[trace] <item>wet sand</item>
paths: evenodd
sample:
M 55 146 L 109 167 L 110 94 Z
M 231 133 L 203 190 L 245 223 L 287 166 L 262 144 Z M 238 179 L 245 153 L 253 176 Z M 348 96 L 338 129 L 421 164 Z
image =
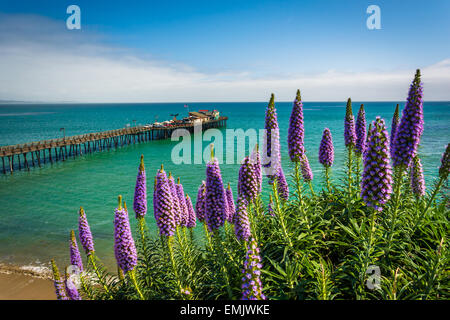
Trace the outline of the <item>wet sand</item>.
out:
M 28 270 L 24 270 L 16 266 L 0 265 L 0 300 L 55 300 L 55 296 L 54 287 L 49 275 L 45 273 Z

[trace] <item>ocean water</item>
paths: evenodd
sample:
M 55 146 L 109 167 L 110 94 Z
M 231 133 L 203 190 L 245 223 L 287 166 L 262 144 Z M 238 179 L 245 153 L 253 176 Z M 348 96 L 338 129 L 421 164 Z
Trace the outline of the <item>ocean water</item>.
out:
M 148 188 L 151 193 L 155 173 L 162 163 L 176 177 L 180 177 L 185 191 L 195 200 L 198 186 L 205 177 L 205 164 L 177 165 L 171 162 L 171 152 L 176 143 L 169 140 L 161 140 L 128 146 L 114 150 L 84 156 L 26 171 L 17 171 L 12 175 L 0 175 L 0 262 L 27 265 L 47 264 L 52 257 L 63 265 L 69 263 L 69 233 L 71 229 L 77 230 L 79 206 L 85 208 L 94 238 L 98 256 L 109 266 L 114 266 L 113 239 L 113 211 L 120 193 L 128 203 L 132 227 L 136 227 L 132 205 L 134 187 L 140 155 L 144 154 L 148 180 Z M 66 136 L 120 128 L 128 125 L 152 123 L 157 117 L 160 122 L 171 118 L 169 114 L 180 113 L 180 117 L 188 113 L 181 103 L 149 104 L 96 104 L 0 105 L 0 146 L 61 137 L 60 127 L 66 128 Z M 314 187 L 318 190 L 322 185 L 322 169 L 318 161 L 318 149 L 323 130 L 327 126 L 332 132 L 335 149 L 335 162 L 332 173 L 333 180 L 338 180 L 342 175 L 345 153 L 343 134 L 343 126 L 346 102 L 304 102 L 305 144 L 314 176 Z M 426 102 L 424 106 L 425 128 L 419 152 L 423 162 L 427 185 L 431 185 L 436 176 L 441 156 L 450 137 L 450 102 Z M 263 129 L 266 102 L 252 103 L 189 103 L 191 110 L 216 108 L 229 117 L 226 129 Z M 287 131 L 292 102 L 276 103 L 280 128 L 283 167 L 287 175 L 293 171 L 287 152 Z M 389 129 L 396 102 L 353 102 L 355 118 L 360 104 L 364 103 L 368 123 L 380 116 L 386 120 Z M 230 182 L 236 194 L 239 163 L 230 165 L 221 164 L 224 183 Z M 157 234 L 150 200 L 146 219 L 152 233 Z M 209 142 L 205 141 L 202 148 L 207 148 Z M 405 102 L 399 102 L 402 109 Z

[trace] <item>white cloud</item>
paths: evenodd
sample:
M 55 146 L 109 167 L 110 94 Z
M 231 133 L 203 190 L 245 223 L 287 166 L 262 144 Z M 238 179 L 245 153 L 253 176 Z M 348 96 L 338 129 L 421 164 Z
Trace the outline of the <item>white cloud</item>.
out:
M 301 89 L 304 100 L 315 101 L 345 100 L 348 96 L 355 100 L 404 100 L 415 70 L 394 70 L 387 72 L 345 72 L 332 69 L 325 73 L 307 74 L 298 73 L 285 76 L 256 77 L 248 70 L 233 72 L 225 70 L 219 73 L 209 74 L 197 71 L 192 67 L 144 58 L 132 50 L 105 45 L 104 39 L 97 34 L 65 30 L 63 24 L 40 17 L 30 16 L 9 16 L 1 15 L 0 23 L 0 100 L 11 100 L 58 102 L 64 101 L 77 102 L 173 102 L 200 101 L 265 101 L 271 92 L 275 93 L 278 100 L 293 100 L 297 87 Z M 421 66 L 426 100 L 450 100 L 450 58 L 429 66 Z

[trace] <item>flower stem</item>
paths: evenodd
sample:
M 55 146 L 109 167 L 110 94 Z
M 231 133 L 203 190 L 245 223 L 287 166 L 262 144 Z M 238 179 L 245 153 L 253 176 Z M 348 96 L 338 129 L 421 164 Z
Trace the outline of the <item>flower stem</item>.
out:
M 182 299 L 184 298 L 182 293 L 183 291 L 183 290 L 180 279 L 178 273 L 174 256 L 173 247 L 173 236 L 169 236 L 168 239 L 168 247 L 171 261 L 174 274 L 179 288 L 179 292 L 180 296 Z
M 330 182 L 329 173 L 330 168 L 329 166 L 325 166 L 325 176 L 327 188 L 327 189 L 330 194 L 331 190 Z
M 386 254 L 388 256 L 393 238 L 395 226 L 397 218 L 399 203 L 400 202 L 401 188 L 403 175 L 403 171 L 404 171 L 402 166 L 401 166 L 394 168 L 395 172 L 394 187 L 394 210 L 391 221 L 388 234 L 388 240 Z
M 107 284 L 104 281 L 97 266 L 95 262 L 95 257 L 93 252 L 92 252 L 88 255 L 88 259 L 92 266 L 98 278 L 100 283 L 103 287 L 104 288 L 106 293 L 113 299 L 114 299 L 108 288 Z
M 129 275 L 139 295 L 141 300 L 145 300 L 145 299 L 137 283 L 135 275 L 135 269 L 128 271 L 128 275 Z
M 413 230 L 413 234 L 416 230 L 421 221 L 426 214 L 431 205 L 439 191 L 441 187 L 445 180 L 445 178 L 443 177 L 441 177 L 438 183 L 433 191 L 432 195 L 427 203 L 426 207 L 425 208 L 421 213 L 419 217 L 414 226 Z

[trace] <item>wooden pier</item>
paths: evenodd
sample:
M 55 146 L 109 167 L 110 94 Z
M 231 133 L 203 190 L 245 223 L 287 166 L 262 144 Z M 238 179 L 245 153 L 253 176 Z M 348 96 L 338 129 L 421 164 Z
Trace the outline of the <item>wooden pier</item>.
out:
M 170 138 L 174 130 L 184 128 L 193 134 L 194 128 L 194 124 L 179 124 L 166 127 L 158 127 L 140 126 L 74 136 L 56 139 L 0 147 L 0 157 L 2 158 L 3 174 L 12 173 L 16 170 L 29 170 L 33 167 L 65 160 L 86 154 L 95 152 L 108 150 L 126 145 Z M 202 131 L 212 128 L 217 128 L 226 126 L 227 117 L 219 117 L 218 119 L 205 121 L 202 124 Z

